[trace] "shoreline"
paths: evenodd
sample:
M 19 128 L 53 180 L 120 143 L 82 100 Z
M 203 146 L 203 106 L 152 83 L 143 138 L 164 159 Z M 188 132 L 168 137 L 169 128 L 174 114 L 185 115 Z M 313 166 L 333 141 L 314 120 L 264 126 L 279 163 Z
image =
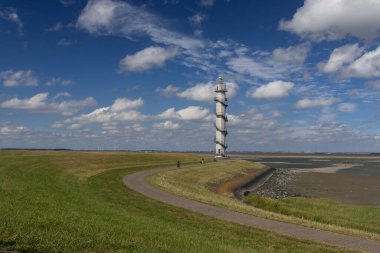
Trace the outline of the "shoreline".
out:
M 380 180 L 380 176 L 331 172 L 334 171 L 344 170 L 336 166 L 334 167 L 329 167 L 329 170 L 325 169 L 321 171 L 310 170 L 308 171 L 301 171 L 285 169 L 275 169 L 273 175 L 259 188 L 250 193 L 260 196 L 275 199 L 281 199 L 289 197 L 322 198 L 333 200 L 342 203 L 355 205 L 380 207 L 380 186 L 378 183 Z
M 325 173 L 335 173 L 341 170 L 347 169 L 358 166 L 362 166 L 364 164 L 356 163 L 336 163 L 338 164 L 334 164 L 334 166 L 325 167 L 319 168 L 301 169 L 292 169 L 292 171 L 299 173 L 305 172 L 308 173 L 312 172 Z
M 264 185 L 273 175 L 276 169 L 272 167 L 271 167 L 267 169 L 267 170 L 253 178 L 253 180 L 247 182 L 239 186 L 233 190 L 233 193 L 236 198 L 240 200 L 243 200 L 245 196 L 249 195 L 250 193 Z

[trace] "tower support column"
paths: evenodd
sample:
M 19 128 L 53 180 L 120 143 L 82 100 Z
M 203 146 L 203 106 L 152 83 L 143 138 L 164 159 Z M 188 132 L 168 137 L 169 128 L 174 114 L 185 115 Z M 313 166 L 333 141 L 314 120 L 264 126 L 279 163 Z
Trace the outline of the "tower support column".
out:
M 227 147 L 226 142 L 226 135 L 228 134 L 226 126 L 226 122 L 228 121 L 226 114 L 227 102 L 227 97 L 226 95 L 227 89 L 222 77 L 218 77 L 218 82 L 215 88 L 215 95 L 214 100 L 216 104 L 215 111 L 215 131 L 216 129 L 215 138 L 215 157 L 222 157 L 226 156 L 226 151 Z

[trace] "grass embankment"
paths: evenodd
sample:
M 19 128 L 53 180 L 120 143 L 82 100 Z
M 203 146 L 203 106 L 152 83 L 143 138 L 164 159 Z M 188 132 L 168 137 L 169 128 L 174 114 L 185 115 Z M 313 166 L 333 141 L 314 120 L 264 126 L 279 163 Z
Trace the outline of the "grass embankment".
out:
M 283 221 L 326 230 L 373 239 L 380 240 L 380 228 L 379 224 L 380 220 L 380 209 L 367 207 L 342 205 L 332 201 L 317 199 L 293 198 L 289 198 L 285 200 L 274 200 L 256 197 L 250 197 L 250 201 L 256 206 L 248 205 L 231 197 L 231 194 L 220 195 L 215 192 L 213 187 L 216 183 L 230 180 L 237 176 L 246 174 L 248 170 L 262 170 L 262 165 L 246 161 L 230 161 L 226 162 L 214 163 L 201 167 L 169 171 L 154 175 L 149 179 L 151 183 L 175 194 L 188 198 L 240 212 L 281 221 Z
M 199 156 L 188 154 L 165 154 L 72 152 L 0 151 L 0 250 L 16 250 L 22 252 L 343 252 L 335 248 L 298 240 L 251 228 L 214 219 L 160 203 L 132 191 L 123 185 L 122 178 L 127 173 L 153 167 L 174 165 L 176 160 L 199 163 Z
M 356 206 L 338 203 L 334 201 L 326 199 L 295 197 L 297 198 L 288 198 L 277 200 L 262 197 L 255 195 L 245 197 L 248 202 L 256 207 L 270 211 L 290 216 L 297 217 L 322 223 L 329 224 L 371 232 L 380 235 L 380 209 L 375 207 L 365 206 Z

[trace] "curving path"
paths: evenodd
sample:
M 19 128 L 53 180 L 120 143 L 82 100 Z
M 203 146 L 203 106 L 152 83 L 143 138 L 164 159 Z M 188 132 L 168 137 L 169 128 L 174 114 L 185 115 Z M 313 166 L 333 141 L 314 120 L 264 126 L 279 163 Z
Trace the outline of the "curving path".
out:
M 156 188 L 146 182 L 146 177 L 159 172 L 173 169 L 172 167 L 170 168 L 161 168 L 142 171 L 126 175 L 124 178 L 124 184 L 131 189 L 142 194 L 167 204 L 188 209 L 192 211 L 224 220 L 262 229 L 301 239 L 315 241 L 345 248 L 368 252 L 380 253 L 380 241 L 371 240 L 320 230 L 282 222 L 267 219 L 232 211 L 219 207 L 214 206 L 183 198 Z

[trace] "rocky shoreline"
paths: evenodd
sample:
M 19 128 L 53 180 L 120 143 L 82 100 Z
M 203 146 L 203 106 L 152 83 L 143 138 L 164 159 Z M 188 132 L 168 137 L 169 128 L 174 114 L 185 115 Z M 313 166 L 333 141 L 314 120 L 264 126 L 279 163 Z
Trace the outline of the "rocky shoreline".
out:
M 301 196 L 300 194 L 289 189 L 287 186 L 290 181 L 294 180 L 296 172 L 286 169 L 280 169 L 276 168 L 273 172 L 273 175 L 260 187 L 252 192 L 252 193 L 260 196 L 267 197 L 275 199 L 279 199 L 287 197 L 292 197 Z
M 379 207 L 380 191 L 380 185 L 378 184 L 380 176 L 345 173 L 307 172 L 302 172 L 297 170 L 283 169 L 275 169 L 272 176 L 263 184 L 259 187 L 249 192 L 249 194 L 253 194 L 264 197 L 275 199 L 281 199 L 289 197 L 323 198 L 333 200 L 341 203 L 357 205 L 366 205 Z

